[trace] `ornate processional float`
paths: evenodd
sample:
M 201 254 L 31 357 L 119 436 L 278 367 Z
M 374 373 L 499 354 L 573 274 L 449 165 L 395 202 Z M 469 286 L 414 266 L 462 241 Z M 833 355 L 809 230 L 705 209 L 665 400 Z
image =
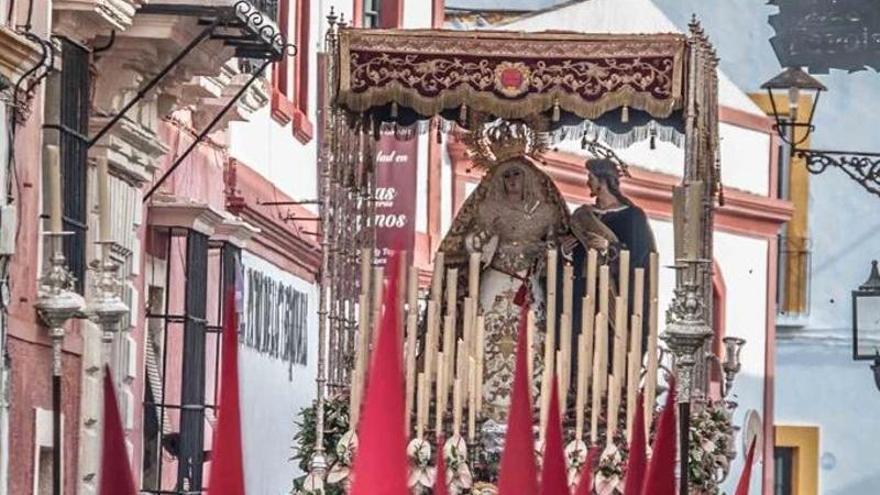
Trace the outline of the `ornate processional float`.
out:
M 519 306 L 529 300 L 528 358 L 540 450 L 553 378 L 557 377 L 563 410 L 570 481 L 575 484 L 583 468 L 595 471 L 597 494 L 620 493 L 638 389 L 645 391 L 645 431 L 652 432 L 657 399 L 664 391 L 666 374 L 677 375 L 681 436 L 683 493 L 717 493 L 734 453 L 730 415 L 736 404 L 724 399 L 738 369 L 740 339 L 725 339 L 727 358 L 722 364 L 712 353 L 712 215 L 716 200 L 722 201 L 718 152 L 716 54 L 695 20 L 688 34 L 635 35 L 354 29 L 343 25 L 331 14 L 325 40 L 328 79 L 322 112 L 321 175 L 322 264 L 320 290 L 317 395 L 315 406 L 302 411 L 296 456 L 307 475 L 295 483 L 299 493 L 345 493 L 351 482 L 350 470 L 357 444 L 356 430 L 384 284 L 382 252 L 376 250 L 376 144 L 383 133 L 405 140 L 422 133 L 466 144 L 471 161 L 486 174 L 457 214 L 433 261 L 433 273 L 422 291 L 416 267 L 402 274 L 399 294 L 406 390 L 407 425 L 413 493 L 429 493 L 435 476 L 431 451 L 437 437 L 447 438 L 444 451 L 451 493 L 494 493 L 512 381 Z M 673 190 L 676 286 L 663 330 L 658 320 L 658 255 L 626 251 L 586 207 L 571 214 L 554 182 L 542 169 L 542 152 L 564 139 L 578 139 L 589 153 L 612 162 L 622 175 L 627 169 L 611 149 L 645 139 L 670 141 L 685 148 L 682 183 Z M 721 397 L 710 398 L 709 383 L 713 366 L 727 378 Z M 585 466 L 587 449 L 601 445 L 599 465 Z M 561 247 L 567 238 L 582 246 L 583 260 Z

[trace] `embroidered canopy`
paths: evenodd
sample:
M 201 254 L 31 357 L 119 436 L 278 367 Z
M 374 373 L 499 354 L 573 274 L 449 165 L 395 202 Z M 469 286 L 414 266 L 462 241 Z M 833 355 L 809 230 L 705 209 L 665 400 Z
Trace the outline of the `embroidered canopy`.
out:
M 575 118 L 594 120 L 611 110 L 624 107 L 645 113 L 653 119 L 665 119 L 682 109 L 685 101 L 685 71 L 687 36 L 678 34 L 625 35 L 592 35 L 554 32 L 532 33 L 489 31 L 474 32 L 426 30 L 368 30 L 345 28 L 338 31 L 339 62 L 337 103 L 352 112 L 369 112 L 386 106 L 392 120 L 410 110 L 422 118 L 464 108 L 506 119 L 517 119 L 538 113 L 547 113 L 556 121 Z

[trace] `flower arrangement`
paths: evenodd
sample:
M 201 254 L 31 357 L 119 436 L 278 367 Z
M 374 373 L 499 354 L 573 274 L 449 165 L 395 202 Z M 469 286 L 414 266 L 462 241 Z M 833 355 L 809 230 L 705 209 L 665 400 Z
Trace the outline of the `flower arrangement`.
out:
M 718 486 L 727 472 L 734 450 L 733 445 L 735 429 L 732 424 L 730 408 L 725 401 L 715 401 L 705 403 L 696 408 L 692 415 L 689 436 L 690 445 L 689 454 L 689 478 L 692 486 L 697 493 L 708 495 L 717 495 L 721 493 Z
M 324 434 L 323 443 L 329 472 L 346 459 L 340 459 L 337 450 L 340 441 L 349 429 L 349 402 L 347 397 L 341 396 L 334 396 L 326 399 L 324 403 Z M 296 462 L 300 470 L 306 474 L 309 470 L 309 464 L 314 454 L 316 441 L 315 431 L 316 403 L 300 410 L 296 424 L 298 430 L 294 437 L 293 453 L 291 460 Z M 294 480 L 292 493 L 299 495 L 344 495 L 343 487 L 336 485 L 327 485 L 321 493 L 313 493 L 303 487 L 307 476 L 303 475 Z

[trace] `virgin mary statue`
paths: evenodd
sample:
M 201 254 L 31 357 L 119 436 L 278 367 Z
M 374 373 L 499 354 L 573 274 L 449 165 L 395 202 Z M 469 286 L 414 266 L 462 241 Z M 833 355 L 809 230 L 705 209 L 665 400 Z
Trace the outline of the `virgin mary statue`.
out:
M 440 248 L 444 253 L 447 267 L 460 267 L 459 273 L 465 274 L 470 253 L 480 253 L 481 260 L 479 306 L 483 316 L 485 332 L 483 390 L 483 416 L 500 424 L 505 424 L 510 404 L 514 372 L 518 325 L 522 303 L 528 298 L 536 315 L 535 356 L 532 380 L 532 397 L 536 397 L 542 367 L 540 358 L 545 326 L 544 285 L 547 250 L 556 248 L 558 242 L 569 231 L 569 213 L 562 196 L 550 177 L 539 168 L 534 160 L 524 148 L 509 143 L 495 150 L 491 160 L 483 165 L 488 172 L 462 206 Z M 458 294 L 466 294 L 466 277 L 460 277 Z

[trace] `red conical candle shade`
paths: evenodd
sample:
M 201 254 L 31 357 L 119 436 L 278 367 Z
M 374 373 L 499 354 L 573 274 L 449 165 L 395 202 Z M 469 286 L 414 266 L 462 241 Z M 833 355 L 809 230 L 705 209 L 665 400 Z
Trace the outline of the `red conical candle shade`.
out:
M 557 495 L 568 494 L 570 490 L 567 482 L 566 463 L 563 445 L 558 386 L 558 381 L 554 375 L 545 436 L 545 442 L 542 467 L 542 473 L 540 481 L 540 494 L 545 495 Z
M 436 474 L 433 495 L 448 495 L 448 491 L 446 477 L 446 470 L 443 449 L 444 441 L 442 436 L 438 438 L 437 445 Z
M 593 486 L 592 469 L 599 454 L 599 450 L 598 447 L 593 447 L 589 452 L 585 463 L 581 471 L 579 482 L 575 491 L 575 495 L 592 495 L 592 484 Z
M 537 471 L 534 454 L 534 439 L 532 431 L 533 419 L 527 371 L 526 322 L 528 308 L 526 304 L 521 310 L 518 334 L 515 371 L 511 407 L 500 470 L 498 488 L 499 495 L 533 495 L 538 493 Z
M 676 424 L 676 387 L 674 378 L 669 383 L 670 387 L 664 408 L 659 419 L 657 432 L 646 474 L 642 495 L 676 495 L 676 482 L 675 478 L 676 460 L 676 435 L 677 431 Z
M 121 417 L 109 368 L 105 366 L 104 381 L 104 419 L 101 464 L 100 495 L 133 495 L 137 493 L 128 457 Z
M 741 477 L 738 483 L 736 490 L 735 495 L 748 495 L 751 481 L 751 473 L 755 450 L 757 437 L 751 442 Z
M 640 494 L 642 486 L 644 485 L 645 473 L 647 465 L 644 411 L 644 395 L 640 392 L 638 396 L 633 423 L 631 427 L 632 436 L 629 448 L 629 456 L 627 464 L 624 494 Z
M 243 459 L 239 397 L 238 368 L 238 320 L 235 305 L 235 291 L 230 288 L 225 295 L 221 368 L 218 423 L 214 438 L 208 489 L 208 495 L 241 495 L 245 494 L 244 483 Z
M 407 480 L 408 463 L 404 427 L 404 384 L 402 371 L 397 318 L 397 288 L 401 257 L 396 253 L 390 258 L 386 270 L 388 285 L 385 291 L 385 305 L 375 352 L 371 363 L 364 407 L 358 430 L 359 444 L 354 463 L 352 495 L 408 495 Z

